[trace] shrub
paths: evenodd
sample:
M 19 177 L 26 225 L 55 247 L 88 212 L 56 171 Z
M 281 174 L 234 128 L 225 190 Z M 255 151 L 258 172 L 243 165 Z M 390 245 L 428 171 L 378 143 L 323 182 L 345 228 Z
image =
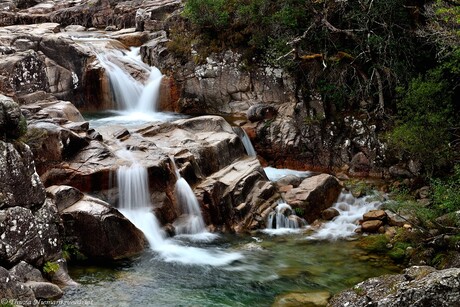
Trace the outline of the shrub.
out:
M 44 265 L 43 267 L 43 271 L 45 274 L 52 275 L 56 273 L 59 269 L 60 265 L 56 262 L 47 261 Z
M 228 12 L 224 8 L 225 4 L 225 0 L 188 0 L 185 5 L 183 15 L 187 18 L 194 24 L 205 30 L 217 31 L 227 26 L 229 21 L 229 16 Z

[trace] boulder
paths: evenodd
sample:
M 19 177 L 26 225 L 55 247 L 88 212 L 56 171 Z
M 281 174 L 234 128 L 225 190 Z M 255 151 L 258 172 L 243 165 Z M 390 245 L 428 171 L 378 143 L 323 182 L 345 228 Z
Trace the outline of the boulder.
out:
M 364 221 L 361 225 L 362 231 L 366 232 L 370 232 L 373 233 L 379 231 L 379 229 L 382 225 L 383 227 L 383 222 L 380 220 L 370 220 L 368 221 Z
M 61 216 L 64 222 L 65 230 L 65 240 L 78 247 L 79 251 L 91 259 L 106 259 L 113 260 L 131 257 L 143 251 L 146 242 L 143 233 L 137 228 L 117 210 L 101 200 L 86 196 L 84 198 L 62 211 Z
M 0 267 L 0 298 L 3 300 L 1 301 L 10 299 L 13 303 L 15 301 L 34 302 L 35 298 L 33 291 L 28 287 L 24 286 L 24 284 L 12 278 L 12 277 L 6 268 Z M 33 305 L 31 304 L 23 304 L 26 305 Z M 12 303 L 11 305 L 16 305 Z
M 295 307 L 299 306 L 310 307 L 323 307 L 327 305 L 328 300 L 331 296 L 330 292 L 320 291 L 315 292 L 295 293 L 290 293 L 282 295 L 277 296 L 274 303 L 271 307 Z
M 34 281 L 45 282 L 45 280 L 42 275 L 40 271 L 29 264 L 23 261 L 19 262 L 19 263 L 9 270 L 12 279 L 18 282 L 24 283 L 25 282 L 30 281 Z
M 257 104 L 250 107 L 247 112 L 247 117 L 249 121 L 254 122 L 263 120 L 267 119 L 271 119 L 275 117 L 277 113 L 276 109 L 271 105 L 267 104 Z
M 21 113 L 21 111 L 18 104 L 16 103 L 10 98 L 0 94 L 0 140 L 4 141 L 18 138 L 25 133 L 27 126 L 24 118 Z
M 31 289 L 33 290 L 34 295 L 37 299 L 54 300 L 58 299 L 58 298 L 62 297 L 63 293 L 63 292 L 58 286 L 54 284 L 49 282 L 44 282 L 30 281 L 25 283 L 25 285 Z
M 39 267 L 47 261 L 57 259 L 61 257 L 61 250 L 62 244 L 60 234 L 62 231 L 62 225 L 56 207 L 52 203 L 47 201 L 35 212 L 23 207 L 12 207 L 4 210 L 0 210 L 0 232 L 2 239 L 0 246 L 0 260 L 4 263 L 11 265 L 24 261 Z
M 377 220 L 386 221 L 387 217 L 387 215 L 385 211 L 383 210 L 371 210 L 363 215 L 363 219 L 364 221 Z
M 46 189 L 47 196 L 51 198 L 54 202 L 59 212 L 63 211 L 77 202 L 83 198 L 84 194 L 76 188 L 69 186 L 51 186 Z
M 308 223 L 312 223 L 316 219 L 321 217 L 321 212 L 326 209 L 332 206 L 332 205 L 337 199 L 342 189 L 339 181 L 333 176 L 326 174 L 322 174 L 304 179 L 299 186 L 288 191 L 284 197 L 285 201 L 293 208 L 300 208 L 304 211 L 304 216 L 302 216 Z
M 339 211 L 337 209 L 330 207 L 332 208 L 328 208 L 322 211 L 321 216 L 322 219 L 327 221 L 331 220 L 335 217 L 340 215 Z
M 438 306 L 443 307 L 458 306 L 458 299 L 460 295 L 460 269 L 456 268 L 441 270 L 434 270 L 428 267 L 412 267 L 405 270 L 405 274 L 393 275 L 387 275 L 369 279 L 357 285 L 351 289 L 344 291 L 334 296 L 329 302 L 329 306 L 333 307 L 338 306 L 358 307 L 365 306 L 390 307 L 403 306 Z
M 267 180 L 259 163 L 255 157 L 247 157 L 241 159 L 206 178 L 195 189 L 197 197 L 206 209 L 204 213 L 205 223 L 216 225 L 224 225 L 228 228 L 238 231 L 259 228 L 265 223 L 267 212 L 263 217 L 263 212 L 275 201 L 272 199 L 278 195 L 273 184 Z M 244 203 L 244 207 L 240 205 Z
M 28 208 L 42 205 L 45 199 L 45 190 L 36 172 L 33 157 L 29 147 L 18 142 L 14 145 L 11 143 L 6 143 L 0 140 L 0 209 L 18 206 Z

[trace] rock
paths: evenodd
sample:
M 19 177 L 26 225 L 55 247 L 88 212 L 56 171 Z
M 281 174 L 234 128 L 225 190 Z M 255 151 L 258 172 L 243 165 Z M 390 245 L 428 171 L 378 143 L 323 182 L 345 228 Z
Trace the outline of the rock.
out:
M 18 206 L 28 208 L 42 205 L 45 199 L 45 190 L 36 172 L 33 157 L 29 147 L 17 142 L 16 145 L 0 141 L 0 209 Z
M 460 294 L 460 269 L 456 268 L 437 271 L 426 267 L 417 267 L 406 270 L 406 275 L 402 274 L 396 275 L 387 275 L 369 279 L 355 286 L 353 289 L 344 291 L 334 296 L 330 301 L 328 306 L 334 307 L 339 306 L 359 307 L 364 306 L 390 307 L 403 306 L 436 306 L 445 307 L 458 305 L 458 298 Z
M 47 196 L 53 199 L 59 212 L 63 211 L 74 204 L 80 200 L 84 197 L 83 193 L 77 189 L 70 186 L 51 186 L 46 188 Z
M 198 199 L 202 201 L 204 207 L 208 208 L 204 214 L 205 221 L 209 224 L 218 225 L 224 225 L 229 228 L 237 231 L 241 231 L 258 228 L 265 223 L 268 212 L 264 213 L 274 201 L 272 197 L 276 197 L 274 185 L 263 176 L 262 168 L 255 157 L 245 157 L 213 174 L 200 183 L 195 189 Z M 242 207 L 237 206 L 242 203 L 246 204 Z
M 386 212 L 383 210 L 371 210 L 363 215 L 363 220 L 365 221 L 376 220 L 380 220 L 384 222 L 386 220 L 387 216 Z
M 368 220 L 370 221 L 365 221 L 361 224 L 361 228 L 363 232 L 372 232 L 370 233 L 378 232 L 380 227 L 383 226 L 383 222 L 380 220 Z
M 321 216 L 322 219 L 327 221 L 331 220 L 335 217 L 340 215 L 339 211 L 336 209 L 331 207 L 331 208 L 326 209 L 322 211 Z
M 45 282 L 45 280 L 42 275 L 40 271 L 29 264 L 23 261 L 19 262 L 19 263 L 9 270 L 12 279 L 18 282 L 25 283 L 23 282 L 32 281 Z
M 299 208 L 303 209 L 304 215 L 303 217 L 309 224 L 321 216 L 322 211 L 332 206 L 332 205 L 337 199 L 342 188 L 338 180 L 333 176 L 326 174 L 322 174 L 304 179 L 300 185 L 296 188 L 294 188 L 287 192 L 284 197 L 286 202 L 293 208 Z
M 48 282 L 29 281 L 24 284 L 33 290 L 34 296 L 38 299 L 53 300 L 58 299 L 63 296 L 63 292 L 58 286 Z
M 279 187 L 290 185 L 295 188 L 299 186 L 302 181 L 302 179 L 297 176 L 293 175 L 289 175 L 285 176 L 276 181 L 276 185 Z
M 53 123 L 39 121 L 39 122 L 30 123 L 28 135 L 30 135 L 32 150 L 34 154 L 38 173 L 43 174 L 49 167 L 49 165 L 53 165 L 71 157 L 76 155 L 81 150 L 89 145 L 89 141 L 84 137 L 70 130 Z
M 277 296 L 274 303 L 271 307 L 301 307 L 299 306 L 308 307 L 324 307 L 327 305 L 328 301 L 331 296 L 329 292 L 323 291 L 316 291 L 318 292 L 291 293 Z
M 392 226 L 401 227 L 407 222 L 407 219 L 389 210 L 385 210 L 386 216 L 387 214 L 388 225 Z
M 3 301 L 4 299 L 9 300 L 16 301 L 32 302 L 36 299 L 33 292 L 28 286 L 27 288 L 24 284 L 13 279 L 8 271 L 4 268 L 0 266 L 0 297 Z
M 64 222 L 66 242 L 70 242 L 79 248 L 79 251 L 91 259 L 106 259 L 113 260 L 131 257 L 143 251 L 146 242 L 143 233 L 139 230 L 117 210 L 101 200 L 86 196 L 60 213 Z
M 277 113 L 276 109 L 271 105 L 265 104 L 257 104 L 250 107 L 247 112 L 247 117 L 249 121 L 254 122 L 263 120 L 267 119 L 271 119 L 275 117 Z
M 61 240 L 59 235 L 59 231 L 61 227 L 57 209 L 47 201 L 34 215 L 28 208 L 18 207 L 14 207 L 4 210 L 0 210 L 0 233 L 2 237 L 2 241 L 0 245 L 0 258 L 2 262 L 11 265 L 24 261 L 39 267 L 46 261 L 60 258 L 61 248 Z
M 413 177 L 412 173 L 403 165 L 394 165 L 389 168 L 389 171 L 390 175 L 396 178 L 409 178 Z
M 371 168 L 370 162 L 368 158 L 363 152 L 360 152 L 353 156 L 350 163 L 350 168 L 349 172 L 354 175 L 364 175 L 369 174 L 369 172 Z
M 27 127 L 25 120 L 17 103 L 14 102 L 11 98 L 4 96 L 0 94 L 0 140 L 5 141 L 9 139 L 16 139 L 23 135 Z
M 51 279 L 52 283 L 58 285 L 59 287 L 76 286 L 79 284 L 72 280 L 68 273 L 67 262 L 63 257 L 55 262 L 59 264 L 59 268 L 53 275 L 52 273 Z

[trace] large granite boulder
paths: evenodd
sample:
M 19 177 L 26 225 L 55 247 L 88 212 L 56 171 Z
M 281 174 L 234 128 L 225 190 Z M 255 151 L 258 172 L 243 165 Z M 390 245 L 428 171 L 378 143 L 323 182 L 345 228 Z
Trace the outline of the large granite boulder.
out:
M 8 271 L 4 268 L 0 266 L 0 297 L 3 299 L 2 304 L 6 305 L 7 301 L 13 305 L 19 304 L 22 306 L 38 306 L 38 300 L 54 300 L 59 298 L 63 295 L 63 291 L 56 285 L 45 280 L 40 271 L 24 261 L 22 261 Z
M 204 180 L 196 187 L 195 192 L 203 207 L 206 208 L 204 217 L 208 224 L 222 227 L 226 227 L 227 230 L 238 231 L 261 228 L 265 225 L 266 218 L 272 206 L 279 197 L 274 186 L 266 177 L 261 166 L 255 157 L 247 157 L 229 165 L 208 177 Z
M 287 191 L 284 196 L 285 201 L 293 208 L 300 208 L 303 213 L 303 217 L 307 222 L 311 223 L 315 220 L 321 217 L 321 213 L 326 209 L 332 206 L 332 205 L 337 199 L 342 189 L 341 185 L 337 178 L 327 174 L 321 174 L 304 179 L 297 188 L 293 188 Z
M 24 134 L 26 129 L 26 124 L 25 119 L 22 115 L 18 104 L 16 103 L 10 98 L 0 94 L 0 140 L 4 141 L 18 138 Z
M 0 209 L 18 206 L 26 208 L 30 208 L 42 205 L 45 199 L 45 190 L 35 170 L 33 156 L 28 146 L 18 142 L 14 144 L 0 141 Z
M 353 288 L 342 292 L 334 296 L 329 303 L 330 307 L 346 306 L 350 307 L 373 306 L 381 307 L 412 306 L 422 307 L 429 306 L 438 306 L 443 307 L 458 306 L 460 294 L 460 268 L 455 268 L 438 271 L 431 267 L 425 267 L 413 267 L 406 269 L 404 274 L 396 275 L 387 275 L 369 279 L 357 285 Z
M 87 196 L 60 212 L 65 228 L 65 238 L 66 242 L 75 245 L 82 254 L 92 259 L 104 259 L 113 260 L 131 257 L 138 254 L 143 251 L 146 243 L 143 233 L 137 228 L 117 210 L 101 200 Z
M 62 233 L 62 223 L 59 217 L 56 207 L 50 202 L 46 201 L 38 210 L 33 211 L 27 208 L 15 206 L 6 209 L 0 210 L 0 232 L 2 239 L 0 243 L 0 258 L 1 262 L 9 265 L 13 265 L 21 261 L 25 261 L 35 266 L 40 267 L 47 261 L 53 261 L 61 258 L 62 243 L 60 233 Z

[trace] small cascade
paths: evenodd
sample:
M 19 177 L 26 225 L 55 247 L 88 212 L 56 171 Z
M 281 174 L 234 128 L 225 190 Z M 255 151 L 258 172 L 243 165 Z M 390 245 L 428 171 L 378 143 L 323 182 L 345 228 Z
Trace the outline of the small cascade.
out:
M 203 219 L 199 203 L 193 191 L 190 186 L 184 178 L 182 178 L 178 170 L 173 157 L 170 156 L 177 179 L 175 187 L 175 192 L 182 214 L 173 224 L 177 234 L 192 234 L 207 233 L 206 226 Z
M 225 252 L 219 249 L 211 248 L 207 249 L 182 245 L 180 241 L 172 239 L 165 239 L 165 233 L 161 229 L 158 221 L 152 210 L 152 206 L 149 199 L 148 180 L 147 169 L 134 161 L 131 166 L 123 166 L 118 169 L 117 174 L 117 181 L 119 189 L 119 211 L 143 232 L 149 243 L 152 250 L 157 253 L 157 257 L 167 262 L 175 262 L 184 264 L 197 265 L 224 266 L 242 258 L 242 254 L 235 252 Z M 119 157 L 125 159 L 132 161 L 132 155 L 128 150 L 118 152 Z M 209 236 L 205 236 L 204 240 L 208 241 L 214 234 L 209 234 Z
M 119 211 L 135 225 L 139 229 L 143 232 L 149 243 L 151 248 L 154 249 L 164 244 L 164 233 L 161 229 L 158 221 L 152 211 L 152 206 L 149 198 L 148 185 L 148 176 L 146 168 L 134 162 L 131 166 L 121 166 L 117 171 L 117 181 L 119 189 Z
M 287 228 L 296 229 L 300 227 L 299 222 L 300 218 L 296 216 L 294 211 L 292 210 L 291 206 L 285 203 L 279 203 L 274 212 L 269 213 L 267 228 L 270 229 L 276 229 Z
M 358 222 L 366 212 L 377 209 L 382 205 L 381 201 L 372 200 L 372 196 L 366 196 L 359 198 L 355 198 L 349 191 L 343 191 L 340 195 L 336 203 L 332 207 L 336 209 L 340 214 L 331 221 L 324 223 L 318 231 L 308 237 L 309 239 L 326 240 L 334 240 L 346 238 L 355 235 L 355 231 L 359 226 Z
M 234 126 L 233 129 L 235 133 L 239 136 L 242 141 L 242 142 L 247 154 L 250 156 L 257 156 L 257 154 L 245 130 L 238 126 Z
M 118 50 L 112 50 L 97 54 L 97 58 L 109 77 L 110 84 L 113 97 L 118 109 L 132 113 L 155 113 L 157 109 L 156 105 L 159 98 L 159 92 L 162 76 L 161 72 L 156 67 L 149 67 L 140 60 L 139 51 L 138 47 L 126 53 Z M 130 64 L 141 68 L 150 75 L 145 85 L 131 76 L 124 68 L 122 63 Z

